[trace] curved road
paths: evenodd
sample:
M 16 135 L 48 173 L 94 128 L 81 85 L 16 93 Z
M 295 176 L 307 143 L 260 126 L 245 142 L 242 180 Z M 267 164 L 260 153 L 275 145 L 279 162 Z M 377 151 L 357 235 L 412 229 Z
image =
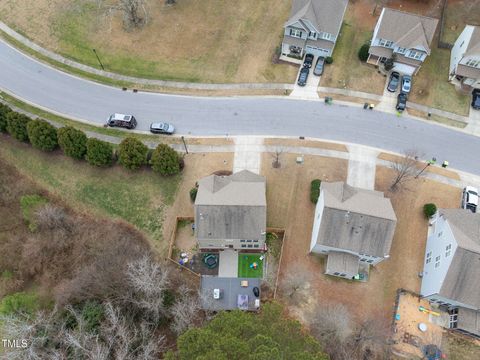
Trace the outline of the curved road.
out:
M 125 91 L 85 80 L 69 75 L 36 61 L 14 49 L 0 40 L 0 88 L 28 102 L 72 118 L 98 123 L 104 123 L 108 115 L 114 112 L 135 114 L 139 122 L 137 130 L 148 130 L 149 122 L 163 120 L 175 124 L 179 133 L 198 135 L 267 135 L 316 137 L 366 145 L 397 152 L 415 148 L 426 158 L 436 156 L 439 161 L 448 160 L 453 168 L 480 175 L 480 138 L 440 126 L 380 112 L 366 111 L 361 108 L 338 105 L 328 106 L 319 101 L 306 101 L 281 98 L 249 97 L 228 98 L 196 97 Z

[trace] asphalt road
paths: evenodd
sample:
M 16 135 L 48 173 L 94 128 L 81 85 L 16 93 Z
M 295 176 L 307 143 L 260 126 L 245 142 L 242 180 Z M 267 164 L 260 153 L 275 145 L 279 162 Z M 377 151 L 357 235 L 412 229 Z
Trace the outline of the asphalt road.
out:
M 194 97 L 125 91 L 81 79 L 53 69 L 26 56 L 0 41 L 0 89 L 6 90 L 16 96 L 38 106 L 75 118 L 103 124 L 108 116 L 114 112 L 134 114 L 139 122 L 137 130 L 147 130 L 151 121 L 165 121 L 173 123 L 180 134 L 204 135 L 253 135 L 306 136 L 367 145 L 396 152 L 402 152 L 408 149 L 417 149 L 424 158 L 436 157 L 438 161 L 448 160 L 453 168 L 480 175 L 480 138 L 447 128 L 403 117 L 341 105 L 326 105 L 322 102 L 260 97 L 215 98 L 211 97 Z

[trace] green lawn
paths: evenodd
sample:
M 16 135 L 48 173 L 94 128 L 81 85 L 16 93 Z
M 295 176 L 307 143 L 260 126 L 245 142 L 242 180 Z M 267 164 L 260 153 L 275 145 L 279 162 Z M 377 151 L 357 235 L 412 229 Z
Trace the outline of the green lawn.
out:
M 0 156 L 34 181 L 75 208 L 91 213 L 125 220 L 144 232 L 150 239 L 154 247 L 162 253 L 168 247 L 162 236 L 162 226 L 165 209 L 173 203 L 181 175 L 170 177 L 162 177 L 148 170 L 128 171 L 119 166 L 104 169 L 91 166 L 84 161 L 75 161 L 63 155 L 60 151 L 50 154 L 33 149 L 30 145 L 20 143 L 11 139 L 4 135 L 0 135 L 2 145 L 0 149 Z
M 239 253 L 238 258 L 238 277 L 251 278 L 263 278 L 263 271 L 264 261 L 260 260 L 261 254 L 253 254 Z M 254 263 L 255 261 L 258 265 L 257 269 L 250 268 L 250 265 Z

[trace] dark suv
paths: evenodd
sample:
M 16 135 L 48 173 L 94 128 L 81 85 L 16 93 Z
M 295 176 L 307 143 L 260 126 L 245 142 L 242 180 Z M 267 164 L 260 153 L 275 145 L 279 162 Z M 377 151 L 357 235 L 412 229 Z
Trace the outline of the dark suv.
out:
M 303 67 L 305 67 L 310 68 L 312 65 L 314 59 L 314 55 L 309 53 L 308 52 L 305 56 L 304 62 L 303 63 Z
M 480 110 L 480 89 L 474 89 L 472 93 L 472 101 L 471 105 L 473 109 Z
M 111 115 L 110 116 L 107 120 L 107 125 L 111 127 L 122 127 L 130 129 L 134 129 L 137 125 L 137 123 L 136 118 L 132 115 L 128 115 L 116 113 Z
M 309 68 L 307 67 L 303 67 L 300 71 L 299 77 L 297 83 L 300 86 L 304 86 L 306 85 L 309 73 Z

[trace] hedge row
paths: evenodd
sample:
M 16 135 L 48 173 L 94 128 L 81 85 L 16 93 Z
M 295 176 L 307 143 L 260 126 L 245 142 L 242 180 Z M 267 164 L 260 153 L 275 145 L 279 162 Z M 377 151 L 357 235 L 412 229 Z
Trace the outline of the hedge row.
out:
M 88 139 L 84 132 L 69 126 L 57 129 L 46 121 L 38 119 L 34 120 L 25 115 L 13 111 L 7 106 L 0 102 L 0 132 L 7 132 L 14 138 L 23 142 L 29 141 L 34 147 L 44 151 L 52 151 L 60 147 L 64 154 L 78 160 L 85 159 L 91 165 L 104 167 L 112 164 L 118 154 L 118 161 L 126 168 L 130 170 L 135 170 L 147 164 L 151 164 L 152 170 L 164 176 L 178 174 L 183 167 L 183 160 L 175 150 L 164 144 L 159 144 L 155 150 L 150 153 L 147 147 L 138 139 L 131 137 L 126 138 L 120 143 L 117 155 L 110 143 L 93 138 Z

